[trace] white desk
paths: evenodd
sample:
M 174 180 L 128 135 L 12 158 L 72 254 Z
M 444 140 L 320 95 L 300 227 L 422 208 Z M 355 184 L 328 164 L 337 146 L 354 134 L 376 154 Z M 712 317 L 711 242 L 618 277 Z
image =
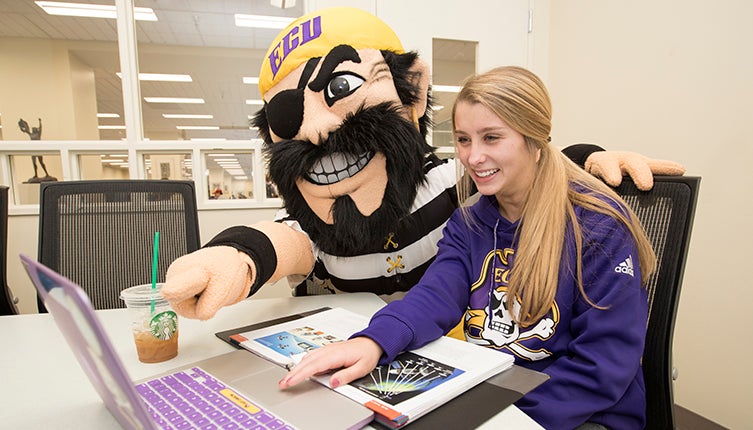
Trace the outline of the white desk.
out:
M 0 331 L 2 338 L 0 357 L 0 428 L 19 429 L 118 429 L 118 424 L 109 413 L 81 369 L 49 314 L 0 316 Z M 103 310 L 97 312 L 132 379 L 136 380 L 146 378 L 180 365 L 232 351 L 233 347 L 215 337 L 214 333 L 324 306 L 341 307 L 369 316 L 385 304 L 375 295 L 363 293 L 348 294 L 291 298 L 259 299 L 249 300 L 221 310 L 216 317 L 208 321 L 200 321 L 181 318 L 179 322 L 179 355 L 175 358 L 159 364 L 145 364 L 138 361 L 130 330 L 130 321 L 126 310 Z M 514 406 L 510 406 L 481 427 L 485 428 L 540 429 L 538 425 Z

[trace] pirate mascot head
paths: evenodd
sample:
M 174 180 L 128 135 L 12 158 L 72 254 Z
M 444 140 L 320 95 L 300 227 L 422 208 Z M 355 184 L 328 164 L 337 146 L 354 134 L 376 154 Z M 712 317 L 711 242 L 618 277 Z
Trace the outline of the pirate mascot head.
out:
M 408 290 L 421 276 L 433 259 L 443 226 L 457 206 L 455 190 L 456 174 L 454 160 L 438 160 L 424 138 L 430 123 L 429 67 L 414 53 L 405 51 L 395 33 L 380 19 L 358 8 L 331 8 L 300 17 L 280 33 L 266 53 L 259 78 L 259 88 L 265 103 L 253 120 L 263 138 L 270 176 L 277 187 L 285 205 L 276 220 L 227 228 L 199 250 L 176 260 L 169 268 L 163 293 L 180 315 L 202 319 L 210 318 L 223 306 L 239 302 L 265 284 L 287 277 L 299 294 L 315 292 L 366 291 L 385 294 Z M 600 152 L 598 147 L 574 145 L 567 154 L 583 164 L 597 155 L 603 157 L 590 168 L 618 184 L 624 167 L 640 173 L 637 183 L 651 185 L 651 168 L 668 173 L 682 173 L 676 163 L 661 164 L 632 153 Z
M 406 53 L 394 32 L 378 18 L 359 9 L 340 8 L 326 10 L 300 18 L 279 35 L 265 57 L 258 84 L 266 106 L 253 119 L 264 138 L 270 174 L 279 189 L 288 213 L 299 221 L 312 240 L 325 252 L 360 252 L 371 243 L 380 242 L 391 227 L 409 211 L 420 185 L 426 180 L 423 170 L 426 156 L 433 151 L 425 140 L 428 117 L 429 68 L 413 53 Z

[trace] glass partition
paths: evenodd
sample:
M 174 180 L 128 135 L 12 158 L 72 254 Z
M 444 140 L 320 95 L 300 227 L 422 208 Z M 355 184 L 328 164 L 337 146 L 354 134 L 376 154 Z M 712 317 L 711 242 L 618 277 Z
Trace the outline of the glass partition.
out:
M 242 152 L 214 152 L 204 153 L 205 174 L 208 187 L 205 195 L 208 200 L 229 200 L 254 199 L 254 193 L 254 155 L 254 151 Z
M 78 163 L 81 180 L 117 179 L 129 179 L 129 174 L 128 155 L 124 152 L 110 152 L 103 154 L 78 154 Z
M 97 0 L 96 3 L 110 13 L 107 17 L 84 15 L 94 2 L 82 1 L 77 12 L 70 7 L 53 10 L 46 7 L 48 2 L 20 1 L 3 2 L 0 11 L 4 16 L 0 33 L 0 110 L 3 118 L 1 140 L 80 140 L 119 139 L 124 136 L 116 130 L 100 130 L 98 113 L 119 114 L 120 119 L 109 119 L 102 124 L 123 125 L 123 103 L 122 90 L 117 79 L 110 79 L 108 69 L 119 69 L 119 56 L 114 0 Z M 56 5 L 71 6 L 71 3 L 56 3 Z M 42 128 L 41 133 L 35 133 L 33 128 Z M 22 120 L 29 126 L 24 128 Z
M 478 47 L 478 42 L 433 38 L 432 43 L 432 93 L 435 105 L 433 113 L 434 127 L 432 131 L 432 146 L 446 149 L 439 152 L 443 155 L 454 153 L 453 147 L 452 124 L 451 112 L 454 101 L 464 79 L 476 73 L 476 54 Z
M 190 152 L 184 153 L 164 153 L 144 154 L 143 158 L 145 175 L 147 179 L 182 180 L 192 180 L 193 174 L 193 163 Z
M 55 181 L 63 177 L 62 170 L 61 156 L 57 153 L 44 153 L 40 152 L 32 154 L 13 154 L 8 157 L 10 169 L 10 179 L 13 185 L 14 194 L 13 197 L 13 203 L 17 205 L 39 204 L 39 183 L 47 181 Z
M 249 140 L 258 137 L 257 131 L 249 127 L 249 120 L 262 106 L 257 79 L 264 54 L 276 35 L 287 23 L 277 27 L 249 27 L 248 15 L 293 19 L 303 14 L 304 1 L 292 2 L 292 7 L 274 7 L 269 1 L 237 2 L 219 3 L 213 2 L 170 2 L 169 7 L 154 7 L 159 20 L 139 22 L 137 31 L 139 78 L 144 137 L 153 140 L 180 140 L 203 139 Z

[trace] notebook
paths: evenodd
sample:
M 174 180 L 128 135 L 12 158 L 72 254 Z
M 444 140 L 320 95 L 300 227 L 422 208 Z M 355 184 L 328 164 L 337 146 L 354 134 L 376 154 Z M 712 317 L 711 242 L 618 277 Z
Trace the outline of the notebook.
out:
M 373 420 L 372 411 L 319 384 L 309 381 L 287 390 L 279 390 L 276 383 L 286 374 L 284 369 L 245 351 L 240 350 L 185 365 L 140 382 L 132 382 L 97 317 L 86 293 L 76 284 L 25 255 L 20 255 L 21 260 L 37 290 L 84 371 L 110 412 L 125 429 L 169 429 L 196 428 L 201 429 L 268 428 L 285 430 L 299 428 L 312 429 L 361 428 Z

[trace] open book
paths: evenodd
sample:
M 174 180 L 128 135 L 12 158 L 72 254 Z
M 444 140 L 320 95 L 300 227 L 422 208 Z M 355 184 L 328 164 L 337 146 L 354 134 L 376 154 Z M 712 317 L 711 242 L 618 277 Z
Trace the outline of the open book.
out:
M 419 349 L 402 353 L 389 365 L 379 366 L 368 375 L 334 390 L 374 410 L 377 421 L 391 428 L 399 428 L 440 406 L 485 380 L 512 366 L 513 356 L 448 337 L 442 337 Z M 279 323 L 268 326 L 235 333 L 228 336 L 233 343 L 275 363 L 288 368 L 298 362 L 306 352 L 331 343 L 345 340 L 368 325 L 368 318 L 341 308 L 335 308 L 289 320 L 282 319 Z M 320 383 L 328 387 L 329 374 L 313 378 Z

